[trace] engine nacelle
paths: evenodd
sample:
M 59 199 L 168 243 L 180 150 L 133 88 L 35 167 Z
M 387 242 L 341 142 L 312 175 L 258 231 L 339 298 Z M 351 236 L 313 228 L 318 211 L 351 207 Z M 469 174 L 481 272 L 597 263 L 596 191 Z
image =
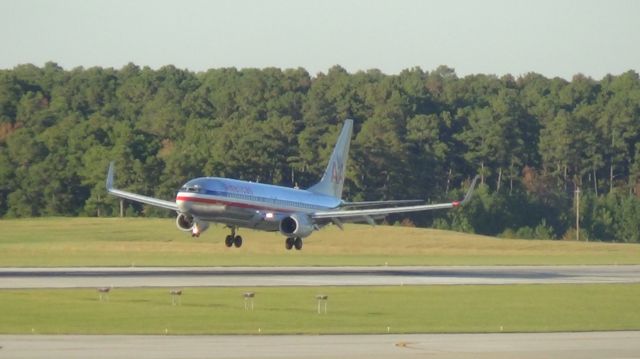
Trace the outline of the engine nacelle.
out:
M 179 213 L 176 219 L 176 224 L 178 228 L 183 231 L 187 231 L 192 233 L 192 236 L 196 237 L 209 228 L 209 223 L 204 221 L 199 220 L 193 216 L 182 213 Z
M 280 232 L 284 235 L 288 237 L 300 237 L 302 238 L 308 236 L 312 233 L 315 228 L 311 220 L 308 216 L 304 215 L 293 214 L 293 215 L 286 217 L 282 219 L 279 226 Z
M 176 224 L 178 228 L 179 229 L 183 231 L 191 231 L 196 222 L 193 216 L 188 215 L 183 213 L 179 213 L 176 219 Z

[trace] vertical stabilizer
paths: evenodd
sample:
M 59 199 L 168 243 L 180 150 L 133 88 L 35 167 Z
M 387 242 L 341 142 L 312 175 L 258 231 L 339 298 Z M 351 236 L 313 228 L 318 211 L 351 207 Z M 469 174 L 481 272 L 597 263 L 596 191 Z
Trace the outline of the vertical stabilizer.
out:
M 346 169 L 346 166 L 353 127 L 353 120 L 346 119 L 333 151 L 326 169 L 320 181 L 308 189 L 310 191 L 314 193 L 326 195 L 341 199 Z

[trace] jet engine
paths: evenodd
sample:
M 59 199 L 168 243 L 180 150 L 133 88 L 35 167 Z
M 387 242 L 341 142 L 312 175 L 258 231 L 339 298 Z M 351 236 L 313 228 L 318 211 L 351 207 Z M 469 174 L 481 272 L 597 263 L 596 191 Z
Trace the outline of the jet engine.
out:
M 193 216 L 187 215 L 188 214 L 179 213 L 176 219 L 176 224 L 179 229 L 185 231 L 191 231 L 192 229 L 195 224 L 195 220 Z
M 187 231 L 192 233 L 192 236 L 197 237 L 203 232 L 209 228 L 209 222 L 201 221 L 194 217 L 188 214 L 180 213 L 176 219 L 176 224 L 178 228 L 183 231 Z
M 311 234 L 315 228 L 311 220 L 308 216 L 304 215 L 293 214 L 293 215 L 286 217 L 282 219 L 279 226 L 280 232 L 284 235 L 288 237 L 299 237 L 303 238 Z

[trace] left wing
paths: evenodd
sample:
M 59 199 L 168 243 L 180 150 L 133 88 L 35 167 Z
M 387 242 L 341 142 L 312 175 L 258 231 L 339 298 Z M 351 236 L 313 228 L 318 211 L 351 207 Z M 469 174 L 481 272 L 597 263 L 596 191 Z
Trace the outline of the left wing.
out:
M 106 188 L 108 193 L 114 196 L 150 205 L 171 210 L 177 211 L 179 210 L 176 202 L 172 202 L 147 196 L 142 195 L 120 190 L 113 187 L 114 174 L 114 162 L 111 162 L 109 166 L 106 182 Z
M 475 188 L 479 176 L 476 176 L 473 180 L 470 187 L 462 201 L 455 201 L 447 203 L 418 205 L 397 207 L 393 207 L 370 209 L 341 210 L 331 211 L 322 211 L 313 213 L 311 217 L 315 219 L 328 219 L 351 218 L 374 216 L 383 216 L 388 214 L 410 212 L 424 211 L 431 210 L 451 208 L 457 207 L 468 202 Z

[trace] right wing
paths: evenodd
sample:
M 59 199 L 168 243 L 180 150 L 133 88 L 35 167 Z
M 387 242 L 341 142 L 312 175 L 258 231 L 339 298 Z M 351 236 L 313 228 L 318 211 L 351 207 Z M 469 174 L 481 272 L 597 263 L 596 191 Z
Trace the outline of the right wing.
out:
M 469 201 L 476 185 L 479 176 L 476 176 L 473 180 L 470 187 L 462 201 L 455 201 L 447 203 L 433 204 L 429 204 L 409 206 L 393 207 L 370 209 L 341 210 L 327 211 L 322 211 L 311 214 L 311 217 L 315 219 L 325 219 L 338 220 L 342 218 L 351 218 L 356 219 L 361 218 L 365 218 L 373 216 L 384 216 L 389 214 L 433 210 L 451 208 L 457 207 L 466 203 Z
M 106 182 L 106 188 L 108 193 L 114 196 L 150 205 L 175 211 L 179 211 L 176 203 L 164 200 L 146 196 L 133 193 L 113 188 L 114 170 L 114 162 L 111 162 L 109 166 Z
M 373 207 L 382 205 L 391 206 L 412 204 L 425 202 L 425 200 L 390 200 L 386 201 L 372 201 L 350 202 L 344 202 L 339 208 L 354 208 Z

